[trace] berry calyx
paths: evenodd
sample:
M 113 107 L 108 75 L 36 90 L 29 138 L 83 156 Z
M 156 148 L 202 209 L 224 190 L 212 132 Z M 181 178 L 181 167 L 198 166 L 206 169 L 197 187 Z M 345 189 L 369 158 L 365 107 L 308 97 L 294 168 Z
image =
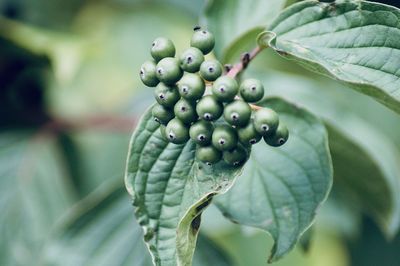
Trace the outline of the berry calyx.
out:
M 189 130 L 185 124 L 177 118 L 175 118 L 168 122 L 168 123 L 166 127 L 166 134 L 167 138 L 171 143 L 178 144 L 182 144 L 188 141 L 189 139 Z
M 198 160 L 209 165 L 215 164 L 216 163 L 220 161 L 222 157 L 222 153 L 214 147 L 210 145 L 211 146 L 199 146 L 196 148 L 196 152 L 195 155 Z
M 161 124 L 167 124 L 170 120 L 174 118 L 174 114 L 173 111 L 159 104 L 155 104 L 153 108 L 152 109 L 152 114 L 154 118 L 155 121 Z
M 163 37 L 158 37 L 160 38 L 157 38 L 153 41 L 152 46 L 150 52 L 155 61 L 157 62 L 164 58 L 169 57 L 174 57 L 176 52 L 175 47 L 172 41 L 168 39 Z
M 215 148 L 221 151 L 225 151 L 230 150 L 236 147 L 238 142 L 238 138 L 237 133 L 231 126 L 227 125 L 220 125 L 215 128 L 213 133 L 212 136 L 212 143 Z
M 142 64 L 140 71 L 140 76 L 142 83 L 149 87 L 155 87 L 159 82 L 159 81 L 156 75 L 156 63 L 150 59 Z
M 154 92 L 154 96 L 156 100 L 159 104 L 164 106 L 167 107 L 172 108 L 175 104 L 180 98 L 179 91 L 178 93 L 178 88 L 175 86 L 170 86 L 166 85 L 163 83 L 159 83 L 156 88 Z
M 261 108 L 255 112 L 253 121 L 256 131 L 262 135 L 263 136 L 270 135 L 274 133 L 278 127 L 279 123 L 279 117 L 277 113 L 271 109 L 267 108 Z
M 207 95 L 200 99 L 200 100 L 197 104 L 196 109 L 197 113 L 201 119 L 203 119 L 207 121 L 214 121 L 216 120 L 222 115 L 223 111 L 223 105 L 215 99 L 215 97 L 211 95 Z
M 238 92 L 238 84 L 235 79 L 228 76 L 220 76 L 214 83 L 212 88 L 212 92 L 216 99 L 222 102 L 230 102 L 234 99 Z
M 168 85 L 172 85 L 174 84 L 182 78 L 183 72 L 177 59 L 172 57 L 168 57 L 161 59 L 158 63 L 156 67 L 156 75 L 159 80 L 164 83 Z
M 240 145 L 238 145 L 238 146 L 231 150 L 225 151 L 223 153 L 223 160 L 228 164 L 235 166 L 239 166 L 243 164 L 247 161 L 248 157 L 248 153 L 246 149 Z
M 226 105 L 224 111 L 224 117 L 225 121 L 231 125 L 236 126 L 242 127 L 247 125 L 249 122 L 251 115 L 252 111 L 250 105 L 245 102 L 242 100 L 236 100 Z
M 200 74 L 202 78 L 208 81 L 214 81 L 219 77 L 222 75 L 223 68 L 220 62 L 216 60 L 209 60 L 203 62 L 200 67 Z
M 180 57 L 180 65 L 183 70 L 187 72 L 194 73 L 199 71 L 200 67 L 204 60 L 204 56 L 202 52 L 202 51 L 195 47 L 190 47 L 183 52 Z
M 214 127 L 211 122 L 206 121 L 202 120 L 199 120 L 190 127 L 189 134 L 191 139 L 196 143 L 203 146 L 208 145 L 211 141 L 212 135 L 214 128 Z
M 199 29 L 197 31 L 196 29 L 191 39 L 190 44 L 193 47 L 195 47 L 202 51 L 203 54 L 205 55 L 212 51 L 214 47 L 215 43 L 215 39 L 212 33 L 208 31 Z
M 190 101 L 195 101 L 201 98 L 205 91 L 205 85 L 203 79 L 201 79 L 198 75 L 190 73 L 186 73 L 178 83 L 179 93 L 181 97 L 186 99 Z
M 192 103 L 187 100 L 182 98 L 175 104 L 174 108 L 174 112 L 175 116 L 181 120 L 184 124 L 191 124 L 191 123 L 196 121 L 198 117 L 196 112 L 195 107 Z
M 264 87 L 260 81 L 256 79 L 245 79 L 241 84 L 239 89 L 240 95 L 244 101 L 251 103 L 257 102 L 261 100 L 263 98 L 264 94 Z
M 281 146 L 286 143 L 289 137 L 289 132 L 287 126 L 282 123 L 280 123 L 277 129 L 273 134 L 268 136 L 264 136 L 264 141 L 269 145 L 274 147 L 278 147 Z

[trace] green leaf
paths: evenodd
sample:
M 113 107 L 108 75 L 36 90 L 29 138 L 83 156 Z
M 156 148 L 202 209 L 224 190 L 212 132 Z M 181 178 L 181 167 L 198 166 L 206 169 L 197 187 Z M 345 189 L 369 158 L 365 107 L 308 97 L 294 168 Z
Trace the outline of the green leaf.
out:
M 28 265 L 35 261 L 42 242 L 47 236 L 54 223 L 73 202 L 76 198 L 66 174 L 54 139 L 48 136 L 39 134 L 35 135 L 25 132 L 12 131 L 0 133 L 0 220 L 0 265 Z
M 56 265 L 60 266 L 75 265 L 111 265 L 120 266 L 124 265 L 149 266 L 153 264 L 144 242 L 142 230 L 135 220 L 128 197 L 124 191 L 123 184 L 113 181 L 106 181 L 96 190 L 69 210 L 46 243 L 42 253 L 42 260 L 45 265 Z M 229 258 L 216 244 L 204 235 L 199 235 L 198 244 L 198 251 L 194 257 L 194 265 L 229 265 Z
M 217 56 L 225 62 L 229 57 L 222 51 L 229 46 L 238 48 L 236 49 L 245 49 L 236 43 L 251 36 L 257 36 L 258 33 L 262 32 L 265 28 L 279 12 L 284 7 L 286 0 L 249 0 L 245 1 L 235 0 L 230 1 L 214 0 L 208 0 L 204 13 L 204 19 L 207 26 L 210 31 L 213 32 L 216 38 L 216 45 L 214 51 Z M 257 45 L 254 38 L 253 46 Z
M 320 82 L 302 77 L 270 71 L 267 74 L 264 70 L 259 72 L 253 72 L 250 76 L 261 79 L 264 85 L 268 90 L 268 95 L 283 97 L 305 107 L 323 119 L 329 131 L 329 140 L 333 162 L 335 177 L 334 187 L 344 200 L 352 203 L 354 207 L 373 217 L 387 237 L 392 237 L 398 232 L 400 224 L 400 154 L 394 143 L 384 134 L 380 130 L 383 126 L 376 120 L 367 121 L 368 118 L 376 116 L 375 112 L 381 109 L 386 109 L 386 112 L 380 112 L 381 116 L 391 112 L 378 104 L 377 104 L 368 97 L 342 87 L 329 80 Z M 392 120 L 391 130 L 398 130 L 398 119 Z M 386 117 L 376 117 L 377 120 L 390 119 Z
M 400 10 L 391 6 L 365 1 L 342 0 L 331 3 L 324 3 L 316 1 L 304 1 L 294 5 L 285 10 L 274 21 L 269 29 L 278 36 L 268 44 L 280 54 L 299 63 L 305 67 L 318 73 L 326 75 L 342 82 L 358 91 L 368 95 L 397 112 L 400 112 L 400 73 L 399 69 L 400 53 Z
M 321 121 L 306 111 L 284 101 L 274 98 L 262 102 L 261 106 L 271 107 L 279 112 L 281 121 L 289 126 L 290 136 L 288 142 L 280 148 L 269 147 L 264 143 L 260 143 L 253 147 L 250 159 L 246 164 L 242 175 L 228 193 L 217 198 L 217 203 L 222 212 L 229 218 L 238 223 L 256 227 L 269 232 L 275 241 L 270 260 L 275 261 L 280 258 L 292 249 L 302 235 L 311 225 L 318 209 L 328 195 L 332 182 L 332 168 L 328 145 L 327 133 Z
M 224 192 L 230 188 L 235 178 L 241 172 L 239 168 L 232 168 L 222 162 L 210 167 L 194 160 L 195 145 L 192 141 L 179 145 L 169 143 L 161 135 L 158 124 L 153 119 L 150 111 L 146 111 L 132 137 L 128 158 L 125 182 L 128 192 L 132 195 L 135 208 L 135 214 L 139 223 L 145 231 L 144 236 L 156 265 L 186 265 L 191 263 L 194 250 L 200 222 L 201 213 L 209 204 L 214 195 Z

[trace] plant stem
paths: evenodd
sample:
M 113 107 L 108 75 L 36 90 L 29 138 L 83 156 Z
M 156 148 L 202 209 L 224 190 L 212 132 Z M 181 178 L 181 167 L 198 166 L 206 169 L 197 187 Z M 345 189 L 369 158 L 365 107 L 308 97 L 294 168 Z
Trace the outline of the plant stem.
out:
M 249 53 L 245 53 L 242 57 L 241 62 L 235 64 L 232 68 L 226 75 L 230 77 L 235 78 L 239 73 L 245 69 L 248 65 L 264 48 L 259 46 L 257 46 Z
M 258 46 L 257 46 L 249 53 L 245 53 L 242 57 L 241 61 L 240 62 L 235 64 L 226 75 L 230 77 L 234 78 L 247 67 L 250 62 L 265 48 Z M 254 110 L 258 110 L 262 108 L 262 107 L 252 104 L 250 104 L 250 107 Z M 239 99 L 238 95 L 237 97 L 236 95 L 235 99 Z

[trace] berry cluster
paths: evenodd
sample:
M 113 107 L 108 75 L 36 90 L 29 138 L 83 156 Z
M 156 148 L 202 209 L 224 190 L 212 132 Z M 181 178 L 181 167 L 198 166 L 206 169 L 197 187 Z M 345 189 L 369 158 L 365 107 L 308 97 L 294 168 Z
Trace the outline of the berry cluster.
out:
M 157 102 L 152 111 L 155 120 L 161 124 L 160 130 L 163 136 L 169 141 L 176 144 L 182 144 L 191 139 L 197 144 L 196 155 L 197 159 L 208 164 L 213 164 L 218 162 L 222 159 L 227 163 L 235 166 L 243 164 L 248 158 L 251 145 L 255 144 L 263 138 L 268 145 L 275 146 L 283 145 L 287 140 L 289 135 L 287 127 L 279 121 L 278 113 L 268 108 L 253 107 L 248 103 L 253 103 L 262 99 L 264 95 L 264 88 L 261 82 L 255 79 L 246 79 L 239 85 L 235 79 L 227 75 L 223 75 L 223 68 L 220 62 L 216 60 L 205 60 L 204 56 L 213 50 L 215 42 L 213 34 L 208 31 L 196 27 L 190 43 L 191 47 L 185 50 L 179 58 L 175 58 L 176 49 L 172 41 L 163 37 L 158 38 L 152 43 L 151 54 L 154 60 L 146 61 L 142 66 L 140 72 L 141 81 L 147 86 L 155 88 L 155 98 Z M 210 85 L 212 93 L 206 94 L 206 85 Z

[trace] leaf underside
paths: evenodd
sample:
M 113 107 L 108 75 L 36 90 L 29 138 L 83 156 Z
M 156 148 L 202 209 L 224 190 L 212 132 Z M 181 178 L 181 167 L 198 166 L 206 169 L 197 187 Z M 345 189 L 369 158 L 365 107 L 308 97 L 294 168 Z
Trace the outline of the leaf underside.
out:
M 232 184 L 235 177 L 240 174 L 240 168 L 233 168 L 221 162 L 213 166 L 208 166 L 198 162 L 194 159 L 195 145 L 192 141 L 179 145 L 168 143 L 161 135 L 158 124 L 153 119 L 150 111 L 147 111 L 137 127 L 131 141 L 127 164 L 125 183 L 129 193 L 132 195 L 136 218 L 144 231 L 144 238 L 153 258 L 154 265 L 187 265 L 191 263 L 199 227 L 201 213 L 209 204 L 215 194 L 225 192 Z
M 310 70 L 332 77 L 363 93 L 368 95 L 397 112 L 400 112 L 400 10 L 394 7 L 377 3 L 362 1 L 343 0 L 330 3 L 324 3 L 316 1 L 304 1 L 294 5 L 283 11 L 273 23 L 269 29 L 278 36 L 268 44 L 280 54 L 299 63 Z
M 312 223 L 319 207 L 326 198 L 330 190 L 332 182 L 332 169 L 326 131 L 321 121 L 306 111 L 277 98 L 262 101 L 261 106 L 270 107 L 277 111 L 280 116 L 280 120 L 288 126 L 290 133 L 289 141 L 281 147 L 277 148 L 269 147 L 263 142 L 253 146 L 250 159 L 245 165 L 242 176 L 237 180 L 235 184 L 227 193 L 216 198 L 217 205 L 227 217 L 238 223 L 259 228 L 271 234 L 275 242 L 269 261 L 276 261 L 291 250 L 305 231 Z

